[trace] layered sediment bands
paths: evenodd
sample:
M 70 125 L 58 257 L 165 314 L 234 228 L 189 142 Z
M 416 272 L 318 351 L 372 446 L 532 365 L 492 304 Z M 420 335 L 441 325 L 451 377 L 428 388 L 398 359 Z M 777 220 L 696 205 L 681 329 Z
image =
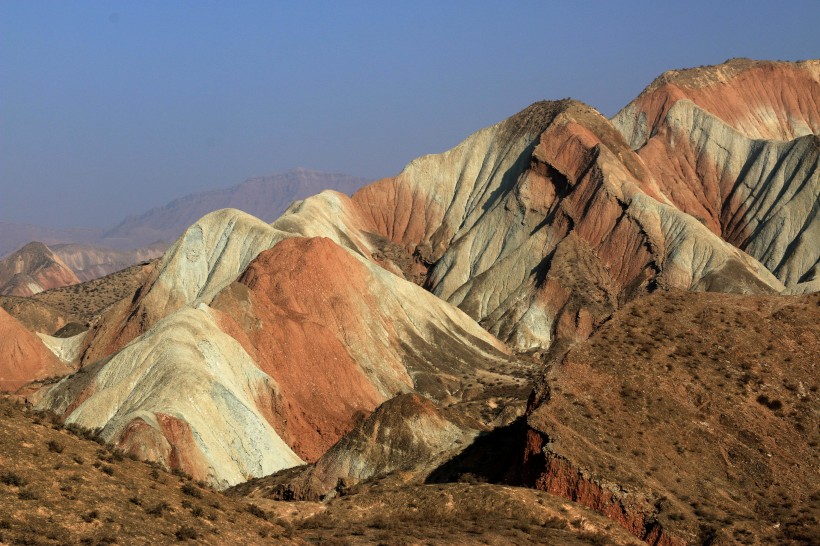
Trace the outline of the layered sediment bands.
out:
M 634 150 L 641 148 L 661 125 L 669 110 L 680 100 L 689 100 L 750 139 L 775 140 L 787 141 L 801 136 L 820 133 L 820 60 L 810 60 L 794 63 L 735 59 L 721 65 L 666 72 L 646 88 L 640 95 L 613 118 L 613 123 L 622 132 Z
M 350 429 L 355 417 L 368 414 L 389 397 L 414 390 L 438 400 L 458 401 L 462 375 L 507 362 L 506 348 L 468 317 L 414 284 L 407 282 L 325 238 L 290 238 L 257 256 L 240 279 L 215 298 L 213 306 L 233 319 L 239 330 L 245 332 L 260 368 L 276 380 L 285 395 L 285 406 L 272 408 L 272 421 L 282 436 L 304 460 L 314 461 Z
M 223 487 L 301 463 L 300 459 L 276 433 L 258 406 L 272 406 L 280 390 L 272 378 L 260 370 L 238 342 L 220 330 L 210 309 L 203 304 L 196 308 L 183 308 L 164 319 L 116 354 L 60 382 L 47 393 L 40 405 L 66 416 L 66 422 L 101 431 L 103 438 L 138 456 L 158 461 Z
M 350 245 L 345 249 L 329 238 L 302 238 L 270 228 L 272 236 L 280 239 L 271 249 L 258 251 L 252 236 L 245 239 L 249 263 L 235 281 L 222 287 L 215 298 L 208 298 L 209 282 L 219 287 L 236 263 L 209 266 L 215 273 L 196 286 L 182 282 L 173 297 L 159 298 L 169 292 L 160 281 L 171 271 L 187 267 L 184 241 L 176 246 L 175 257 L 166 257 L 152 280 L 145 285 L 150 298 L 123 300 L 110 314 L 122 313 L 141 301 L 147 308 L 171 313 L 152 324 L 131 313 L 125 323 L 136 329 L 130 342 L 48 390 L 39 405 L 63 415 L 67 422 L 102 431 L 103 437 L 135 455 L 180 468 L 221 488 L 319 458 L 360 419 L 395 394 L 416 391 L 441 402 L 456 403 L 463 399 L 470 374 L 518 367 L 503 345 L 462 312 L 414 284 L 392 274 L 365 258 L 354 237 L 330 230 L 337 239 Z M 221 259 L 232 259 L 231 238 L 245 232 L 235 229 L 226 235 Z M 300 228 L 298 217 L 289 219 L 292 228 Z M 296 206 L 303 215 L 311 203 Z M 319 229 L 318 223 L 303 228 Z M 211 307 L 199 299 L 210 299 Z
M 816 243 L 820 235 L 820 141 L 816 135 L 801 137 L 789 142 L 750 140 L 724 124 L 714 116 L 686 101 L 679 101 L 669 111 L 664 123 L 639 153 L 656 177 L 663 180 L 670 199 L 682 210 L 702 220 L 715 233 L 760 261 L 788 287 L 806 281 L 806 275 L 820 262 L 820 248 Z
M 433 263 L 425 284 L 436 295 L 461 308 L 493 334 L 520 350 L 549 346 L 561 323 L 560 334 L 585 336 L 620 303 L 654 285 L 692 289 L 719 288 L 730 291 L 780 291 L 783 286 L 757 262 L 722 241 L 688 215 L 676 209 L 663 194 L 662 188 L 614 127 L 597 112 L 579 102 L 538 103 L 498 125 L 479 131 L 454 149 L 437 156 L 426 156 L 413 162 L 396 178 L 380 181 L 357 192 L 353 197 L 381 234 Z M 739 273 L 739 282 L 733 284 L 731 276 L 720 273 L 728 267 Z M 565 260 L 579 259 L 575 272 L 565 267 Z
M 183 307 L 209 303 L 226 286 L 235 280 L 258 254 L 284 239 L 295 236 L 325 236 L 366 256 L 370 256 L 365 230 L 372 229 L 352 205 L 349 197 L 334 191 L 326 191 L 294 204 L 271 226 L 250 215 L 234 209 L 225 209 L 208 214 L 189 228 L 164 255 L 149 278 L 130 301 L 122 300 L 95 323 L 89 336 L 83 362 L 90 363 L 112 354 L 146 331 L 160 319 Z
M 655 178 L 662 183 L 664 196 L 681 210 L 699 219 L 713 232 L 758 260 L 794 293 L 811 291 L 820 260 L 820 249 L 815 242 L 820 236 L 820 140 L 820 61 L 780 63 L 739 60 L 723 65 L 664 74 L 615 117 L 613 123 L 631 143 Z
M 73 271 L 54 253 L 46 245 L 36 242 L 28 244 L 12 254 L 0 260 L 0 294 L 14 296 L 30 296 L 52 288 L 61 287 L 79 283 L 80 281 Z
M 531 429 L 527 433 L 526 447 L 522 468 L 522 484 L 571 500 L 596 511 L 615 521 L 634 535 L 652 546 L 685 546 L 687 541 L 667 534 L 654 517 L 656 511 L 648 499 L 633 497 L 626 493 L 616 484 L 602 485 L 589 475 L 575 467 L 567 460 L 545 451 L 544 447 L 548 440 L 541 434 Z
M 88 346 L 83 357 L 83 363 L 90 363 L 112 354 L 140 335 L 147 331 L 161 319 L 184 307 L 210 302 L 217 293 L 235 279 L 257 254 L 282 238 L 282 234 L 260 220 L 236 210 L 226 209 L 207 215 L 188 229 L 163 257 L 152 274 L 130 301 L 123 299 L 94 324 L 87 341 Z
M 233 489 L 231 493 L 246 496 L 259 496 L 284 500 L 316 500 L 328 498 L 374 476 L 384 476 L 398 472 L 402 472 L 402 481 L 417 481 L 469 444 L 482 426 L 453 410 L 444 410 L 428 399 L 413 393 L 399 395 L 383 403 L 367 417 L 362 419 L 312 465 L 284 471 L 272 476 L 250 481 Z
M 763 543 L 786 543 L 817 534 L 817 522 L 799 510 L 813 504 L 814 485 L 817 481 L 818 403 L 813 368 L 820 341 L 813 329 L 818 311 L 818 295 L 795 297 L 656 292 L 620 309 L 586 341 L 578 344 L 552 362 L 531 403 L 522 477 L 525 483 L 577 501 L 608 515 L 639 537 L 662 544 L 699 543 L 707 540 L 730 543 L 752 535 Z
M 0 308 L 0 364 L 0 392 L 9 392 L 17 389 L 25 384 L 35 380 L 72 373 L 73 369 L 58 359 L 51 352 L 35 334 L 28 331 L 15 319 L 7 313 L 4 309 Z

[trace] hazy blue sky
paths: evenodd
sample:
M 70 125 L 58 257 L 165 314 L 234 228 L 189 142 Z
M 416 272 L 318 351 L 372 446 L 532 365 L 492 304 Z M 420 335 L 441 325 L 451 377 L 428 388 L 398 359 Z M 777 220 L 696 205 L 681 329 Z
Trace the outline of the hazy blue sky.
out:
M 0 220 L 59 226 L 105 226 L 186 193 L 236 184 L 250 176 L 271 174 L 299 166 L 375 178 L 394 174 L 414 157 L 451 148 L 471 132 L 509 116 L 537 100 L 575 96 L 611 116 L 663 70 L 718 63 L 735 56 L 791 60 L 820 57 L 820 1 L 556 2 L 425 1 L 147 2 L 0 0 Z

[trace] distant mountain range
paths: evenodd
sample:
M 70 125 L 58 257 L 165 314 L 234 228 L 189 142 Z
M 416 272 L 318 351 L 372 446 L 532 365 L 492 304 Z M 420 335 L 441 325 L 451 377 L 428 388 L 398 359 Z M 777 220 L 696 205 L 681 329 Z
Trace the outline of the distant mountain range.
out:
M 129 250 L 158 243 L 170 244 L 190 225 L 205 214 L 223 208 L 236 208 L 269 222 L 278 217 L 292 202 L 308 197 L 326 189 L 332 189 L 349 195 L 366 184 L 369 180 L 341 174 L 323 172 L 301 168 L 297 168 L 286 172 L 264 177 L 253 177 L 242 183 L 226 188 L 190 194 L 140 214 L 129 216 L 113 228 L 53 228 L 35 225 L 0 221 L 0 257 L 4 257 L 33 241 L 41 242 L 49 246 L 72 243 L 106 247 L 110 249 Z
M 330 188 L 350 195 L 368 180 L 341 174 L 334 174 L 298 168 L 287 172 L 265 177 L 256 177 L 231 187 L 187 195 L 138 215 L 130 216 L 111 229 L 79 228 L 58 229 L 32 225 L 0 222 L 0 257 L 6 257 L 34 241 L 50 246 L 52 252 L 60 257 L 82 282 L 100 277 L 142 261 L 158 257 L 189 226 L 207 213 L 224 208 L 237 208 L 267 221 L 275 220 L 293 202 Z M 17 281 L 23 278 L 19 276 L 12 286 L 6 287 L 8 294 L 25 295 L 30 291 Z M 34 292 L 65 285 L 48 282 L 44 288 L 30 283 Z M 70 279 L 72 275 L 64 275 L 59 278 Z M 26 274 L 21 270 L 13 274 Z
M 342 174 L 332 174 L 299 168 L 287 172 L 266 177 L 251 178 L 240 184 L 227 188 L 192 194 L 174 200 L 163 206 L 153 208 L 142 214 L 128 217 L 115 227 L 102 233 L 102 238 L 106 245 L 115 248 L 142 246 L 160 241 L 171 243 L 192 224 L 207 213 L 224 208 L 235 208 L 253 215 L 267 222 L 271 222 L 282 214 L 292 202 L 308 197 L 329 188 L 350 195 L 369 181 Z
M 68 338 L 22 328 L 23 303 L 12 301 L 0 315 L 1 387 L 15 392 L 75 430 L 87 430 L 133 458 L 148 460 L 251 502 L 262 516 L 274 500 L 323 501 L 321 512 L 302 526 L 346 530 L 325 507 L 343 504 L 348 514 L 379 513 L 404 491 L 397 513 L 420 523 L 402 527 L 383 518 L 376 525 L 389 543 L 409 530 L 441 524 L 441 543 L 471 544 L 483 539 L 475 524 L 503 511 L 522 536 L 488 543 L 627 544 L 603 534 L 546 538 L 544 528 L 589 530 L 580 515 L 569 524 L 522 515 L 533 500 L 495 501 L 485 493 L 539 488 L 546 503 L 561 498 L 565 512 L 584 507 L 612 519 L 612 525 L 653 546 L 816 543 L 820 457 L 820 401 L 817 368 L 820 338 L 820 60 L 791 63 L 735 59 L 721 65 L 665 72 L 611 120 L 576 100 L 542 101 L 473 134 L 448 152 L 416 158 L 399 175 L 372 183 L 351 196 L 328 190 L 294 204 L 271 224 L 275 206 L 264 205 L 263 220 L 231 208 L 199 217 L 167 250 L 161 259 L 120 280 L 109 277 L 32 299 L 87 313 Z M 201 195 L 132 219 L 105 234 L 112 240 L 144 240 L 179 231 L 176 223 L 211 199 Z M 44 437 L 20 459 L 42 461 Z M 60 360 L 44 367 L 43 344 Z M 450 529 L 477 531 L 468 539 L 453 538 Z M 245 189 L 224 191 L 234 205 Z M 449 511 L 445 520 L 429 509 L 430 503 Z M 457 497 L 438 486 L 462 487 Z M 56 505 L 55 492 L 40 504 Z

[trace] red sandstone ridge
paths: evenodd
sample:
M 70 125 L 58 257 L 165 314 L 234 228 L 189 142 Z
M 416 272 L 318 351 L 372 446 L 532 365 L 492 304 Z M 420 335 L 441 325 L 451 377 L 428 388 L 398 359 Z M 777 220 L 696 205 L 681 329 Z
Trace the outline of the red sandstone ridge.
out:
M 804 135 L 820 133 L 820 60 L 810 60 L 796 63 L 732 59 L 720 65 L 668 71 L 654 81 L 632 102 L 612 119 L 616 126 L 623 127 L 624 133 L 633 149 L 639 149 L 655 132 L 676 102 L 686 100 L 709 112 L 748 138 L 770 140 L 790 140 Z
M 329 449 L 355 422 L 394 395 L 415 390 L 437 400 L 459 401 L 461 386 L 457 375 L 506 361 L 501 345 L 468 318 L 415 285 L 391 275 L 326 238 L 290 238 L 261 253 L 238 280 L 213 300 L 213 307 L 229 316 L 235 325 L 223 321 L 223 329 L 234 334 L 254 356 L 260 368 L 275 380 L 283 397 L 267 410 L 274 428 L 302 459 L 313 462 Z
M 16 252 L 0 260 L 0 294 L 18 296 L 29 296 L 50 289 L 76 284 L 80 281 L 74 272 L 55 254 L 45 244 L 34 242 L 25 246 Z
M 820 187 L 820 136 L 820 60 L 792 63 L 737 60 L 721 65 L 664 74 L 612 120 L 614 124 L 630 142 L 656 180 L 661 183 L 664 196 L 681 210 L 697 218 L 713 232 L 758 260 L 793 292 L 803 293 L 816 290 L 820 271 L 820 247 L 816 243 L 820 228 L 820 217 L 816 214 Z
M 219 211 L 197 223 L 174 245 L 139 291 L 98 318 L 89 336 L 85 371 L 46 389 L 42 403 L 73 424 L 104 430 L 104 437 L 130 453 L 176 467 L 223 487 L 316 459 L 384 400 L 412 390 L 443 404 L 461 405 L 485 426 L 506 422 L 523 413 L 527 389 L 522 380 L 533 364 L 512 358 L 506 348 L 461 311 L 370 260 L 366 246 L 372 237 L 352 227 L 362 221 L 352 212 L 344 235 L 336 228 L 346 220 L 341 214 L 329 215 L 322 205 L 347 199 L 332 193 L 299 205 L 272 227 L 237 211 Z M 326 232 L 332 237 L 297 237 L 293 233 Z M 164 416 L 174 416 L 174 426 L 169 429 Z M 290 233 L 276 228 L 287 223 Z
M 0 392 L 6 392 L 13 391 L 25 384 L 35 380 L 58 375 L 65 375 L 73 370 L 59 361 L 36 335 L 27 330 L 4 310 L 0 307 L 0 356 Z
M 425 285 L 435 294 L 463 310 L 498 337 L 520 351 L 548 346 L 556 335 L 582 339 L 620 304 L 655 286 L 699 290 L 713 289 L 742 292 L 779 291 L 783 286 L 757 262 L 726 244 L 686 213 L 669 204 L 661 180 L 653 177 L 641 157 L 631 150 L 620 133 L 595 110 L 574 100 L 537 103 L 497 125 L 481 130 L 447 153 L 415 159 L 397 177 L 380 181 L 357 192 L 353 198 L 381 234 L 431 264 Z
M 237 284 L 214 301 L 214 307 L 227 313 L 243 327 L 261 368 L 275 379 L 287 396 L 281 407 L 268 408 L 284 439 L 303 460 L 314 461 L 348 430 L 356 414 L 368 414 L 382 401 L 383 397 L 350 354 L 347 345 L 366 339 L 368 325 L 361 312 L 372 303 L 359 300 L 368 292 L 366 268 L 328 239 L 289 239 L 260 254 L 249 266 Z M 410 380 L 403 369 L 393 369 L 394 378 L 391 390 L 409 388 Z

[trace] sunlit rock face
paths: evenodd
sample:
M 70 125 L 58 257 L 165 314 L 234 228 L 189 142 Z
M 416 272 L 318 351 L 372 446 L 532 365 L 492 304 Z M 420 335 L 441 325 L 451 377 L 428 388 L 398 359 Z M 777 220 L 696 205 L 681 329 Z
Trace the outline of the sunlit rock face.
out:
M 0 261 L 0 294 L 15 296 L 28 296 L 42 292 L 46 290 L 76 284 L 80 281 L 73 271 L 50 249 L 42 243 L 32 242 L 23 247 Z
M 632 151 L 621 134 L 595 110 L 573 100 L 538 103 L 505 121 L 474 134 L 451 151 L 414 160 L 397 178 L 382 180 L 355 193 L 354 198 L 382 235 L 420 256 L 431 265 L 427 285 L 433 293 L 461 308 L 495 335 L 519 350 L 548 346 L 556 333 L 583 337 L 619 304 L 650 286 L 703 290 L 762 292 L 783 290 L 782 284 L 756 260 L 732 247 L 692 216 L 681 210 L 664 194 L 663 179 L 654 177 L 641 157 Z
M 820 220 L 817 213 L 820 189 L 820 61 L 781 63 L 736 60 L 723 65 L 666 73 L 655 81 L 634 101 L 613 118 L 613 123 L 625 136 L 663 187 L 663 193 L 675 206 L 702 221 L 710 230 L 758 260 L 793 292 L 809 292 L 818 289 Z
M 318 458 L 360 419 L 397 394 L 415 391 L 439 401 L 459 401 L 462 376 L 511 361 L 507 348 L 462 311 L 372 261 L 368 245 L 372 238 L 350 199 L 331 191 L 297 204 L 272 227 L 241 212 L 228 210 L 210 214 L 189 229 L 169 251 L 140 290 L 104 315 L 86 337 L 84 369 L 49 388 L 40 405 L 62 414 L 67 422 L 102 431 L 103 438 L 142 458 L 157 460 L 222 488 Z
M 73 371 L 66 363 L 57 358 L 35 334 L 27 330 L 15 319 L 0 307 L 0 375 L 0 392 L 11 392 L 32 381 L 49 377 L 64 375 Z
M 802 106 L 790 117 L 777 116 L 765 122 L 739 115 L 748 105 L 747 91 L 731 91 L 734 80 L 771 67 L 732 63 L 697 78 L 715 90 L 662 100 L 664 107 L 653 111 L 652 87 L 611 122 L 578 101 L 539 102 L 495 125 L 476 132 L 452 150 L 412 161 L 400 174 L 365 187 L 351 197 L 330 190 L 292 204 L 272 225 L 232 208 L 213 212 L 194 222 L 168 250 L 138 290 L 100 315 L 70 353 L 84 366 L 80 372 L 41 390 L 41 406 L 59 412 L 66 420 L 101 430 L 103 437 L 137 456 L 157 460 L 222 488 L 306 462 L 316 464 L 303 485 L 320 495 L 341 478 L 356 480 L 408 466 L 430 453 L 451 453 L 442 447 L 511 420 L 498 405 L 524 406 L 510 371 L 526 367 L 519 352 L 539 354 L 584 342 L 622 307 L 650 293 L 674 290 L 764 295 L 811 290 L 816 282 L 817 140 L 815 114 L 803 107 L 806 98 L 764 96 L 777 112 L 796 101 Z M 382 434 L 395 415 L 418 421 L 420 429 L 397 428 L 395 439 Z M 803 63 L 789 78 L 816 81 L 816 63 Z M 746 98 L 720 115 L 709 108 L 734 94 Z

